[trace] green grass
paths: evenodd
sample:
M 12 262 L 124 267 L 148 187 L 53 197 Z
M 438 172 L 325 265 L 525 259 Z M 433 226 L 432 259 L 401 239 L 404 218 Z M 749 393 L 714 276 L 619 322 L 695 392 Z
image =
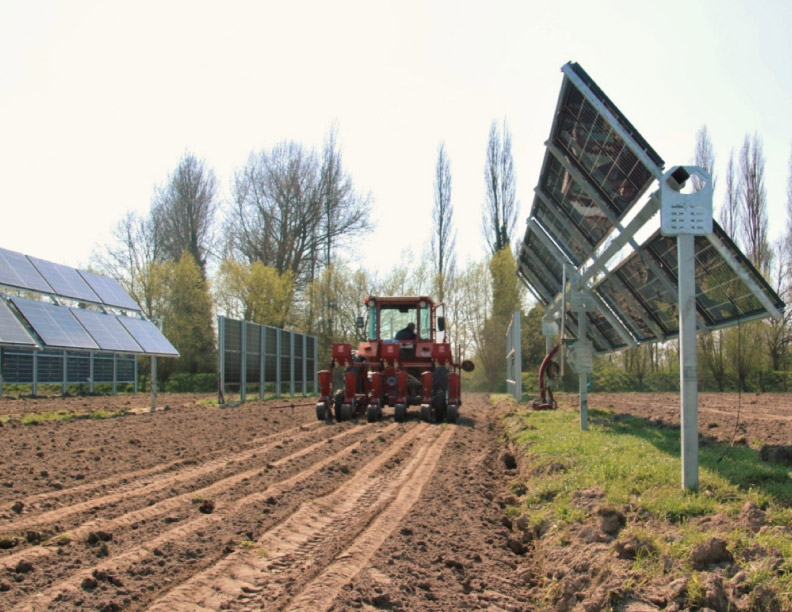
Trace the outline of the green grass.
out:
M 530 476 L 526 477 L 524 497 L 516 507 L 506 510 L 509 515 L 523 515 L 538 533 L 545 532 L 563 546 L 568 527 L 586 521 L 591 516 L 579 507 L 575 497 L 578 492 L 593 489 L 601 490 L 605 497 L 597 504 L 623 510 L 632 518 L 618 539 L 632 538 L 643 543 L 632 568 L 637 582 L 659 572 L 662 560 L 671 560 L 678 574 L 691 576 L 691 605 L 696 599 L 696 574 L 689 565 L 689 555 L 696 545 L 711 537 L 723 537 L 753 585 L 772 589 L 786 608 L 792 610 L 792 560 L 792 541 L 786 529 L 792 522 L 792 481 L 788 467 L 759 461 L 758 451 L 745 447 L 726 448 L 720 445 L 707 445 L 700 448 L 699 490 L 685 491 L 681 486 L 680 442 L 678 429 L 658 427 L 645 420 L 593 408 L 589 412 L 589 431 L 581 431 L 577 411 L 514 412 L 504 420 L 505 435 L 522 450 Z M 741 509 L 749 500 L 765 512 L 767 528 L 755 535 L 739 518 Z M 733 532 L 725 534 L 702 528 L 696 518 L 716 515 L 726 517 L 733 525 Z M 770 572 L 768 564 L 749 562 L 741 552 L 760 545 L 777 564 Z
M 89 413 L 77 413 L 69 411 L 53 411 L 41 413 L 34 413 L 26 414 L 16 417 L 2 416 L 0 420 L 4 423 L 14 420 L 24 425 L 33 425 L 44 422 L 57 421 L 64 421 L 82 419 L 102 419 L 115 418 L 127 414 L 126 410 L 100 410 Z

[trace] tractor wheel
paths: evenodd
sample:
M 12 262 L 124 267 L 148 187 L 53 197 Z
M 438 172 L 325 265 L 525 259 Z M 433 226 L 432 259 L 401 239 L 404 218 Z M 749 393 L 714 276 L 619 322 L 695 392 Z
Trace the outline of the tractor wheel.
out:
M 394 414 L 394 418 L 396 422 L 403 422 L 406 417 L 406 412 L 407 412 L 405 404 L 396 404 Z
M 327 413 L 327 407 L 324 402 L 316 403 L 316 414 L 317 420 L 322 421 L 326 419 Z
M 422 421 L 427 422 L 431 422 L 431 407 L 427 404 L 422 404 L 420 411 L 420 417 Z
M 446 419 L 448 423 L 456 423 L 458 419 L 458 408 L 456 404 L 452 404 L 447 406 L 446 415 Z
M 352 415 L 352 407 L 348 404 L 341 404 L 340 414 L 338 416 L 338 421 L 345 421 L 350 419 Z
M 377 421 L 378 417 L 378 406 L 375 404 L 369 404 L 367 411 L 367 422 L 371 423 Z

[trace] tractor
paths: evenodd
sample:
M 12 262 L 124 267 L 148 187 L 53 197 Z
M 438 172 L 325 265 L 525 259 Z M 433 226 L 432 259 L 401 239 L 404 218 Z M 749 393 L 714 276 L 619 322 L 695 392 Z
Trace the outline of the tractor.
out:
M 471 361 L 455 362 L 446 335 L 442 304 L 436 304 L 430 297 L 384 297 L 370 296 L 364 300 L 367 318 L 358 317 L 356 324 L 361 341 L 355 350 L 351 343 L 333 343 L 329 369 L 318 372 L 320 397 L 316 407 L 317 420 L 344 421 L 365 413 L 369 423 L 381 420 L 384 406 L 393 406 L 395 422 L 406 420 L 409 406 L 420 405 L 420 416 L 423 421 L 456 423 L 461 401 L 460 369 L 471 372 L 474 367 Z M 343 368 L 343 387 L 332 393 L 334 368 Z

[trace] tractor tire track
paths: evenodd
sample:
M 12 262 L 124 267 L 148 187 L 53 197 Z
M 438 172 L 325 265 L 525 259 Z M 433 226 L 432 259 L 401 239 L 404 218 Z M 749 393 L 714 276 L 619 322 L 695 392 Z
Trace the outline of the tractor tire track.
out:
M 447 441 L 453 434 L 454 429 L 447 429 L 438 437 L 438 429 L 421 423 L 401 437 L 378 457 L 357 471 L 352 478 L 324 497 L 304 503 L 288 519 L 262 535 L 250 549 L 238 551 L 168 594 L 149 608 L 153 611 L 234 609 L 235 605 L 244 605 L 243 609 L 279 609 L 291 598 L 291 592 L 295 586 L 317 575 L 324 567 L 318 559 L 325 559 L 335 577 L 335 583 L 351 572 L 356 573 L 353 559 L 365 561 L 383 540 L 384 522 L 392 521 L 391 529 L 409 509 L 429 479 Z M 416 445 L 407 458 L 393 463 L 403 449 L 415 439 Z M 345 553 L 346 562 L 335 559 L 356 535 L 355 547 Z M 316 610 L 313 594 L 307 594 L 306 609 Z

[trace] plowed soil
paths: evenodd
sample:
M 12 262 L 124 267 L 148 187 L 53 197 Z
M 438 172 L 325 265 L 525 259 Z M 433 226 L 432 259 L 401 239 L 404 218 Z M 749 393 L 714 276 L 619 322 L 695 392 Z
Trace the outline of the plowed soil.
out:
M 466 394 L 457 425 L 420 423 L 414 409 L 405 423 L 396 423 L 388 407 L 381 423 L 366 423 L 364 418 L 330 425 L 316 420 L 314 406 L 290 405 L 290 401 L 250 402 L 236 408 L 218 408 L 211 396 L 161 395 L 157 411 L 150 411 L 148 395 L 105 398 L 0 399 L 0 415 L 12 417 L 0 429 L 0 611 L 145 610 L 536 610 L 530 602 L 535 564 L 523 550 L 516 555 L 504 511 L 515 472 L 505 461 L 495 410 L 485 395 Z M 737 423 L 737 395 L 701 395 L 701 432 L 727 442 L 735 436 L 752 445 L 790 443 L 790 402 L 785 395 L 742 396 Z M 632 413 L 660 424 L 678 422 L 678 395 L 591 394 L 590 407 Z M 102 419 L 75 418 L 24 424 L 22 416 L 59 411 L 76 415 L 121 411 L 123 416 Z
M 499 449 L 493 412 L 486 396 L 467 395 L 457 425 L 438 425 L 419 422 L 414 407 L 405 423 L 395 423 L 387 407 L 382 422 L 367 424 L 363 418 L 332 425 L 317 421 L 313 405 L 288 407 L 289 401 L 251 402 L 235 408 L 218 408 L 208 396 L 160 395 L 158 411 L 150 412 L 148 395 L 107 398 L 0 399 L 0 414 L 13 417 L 0 427 L 0 610 L 304 610 L 388 609 L 392 610 L 523 609 L 520 583 L 514 576 L 518 558 L 509 550 L 498 497 L 508 478 L 497 460 Z M 52 420 L 24 425 L 21 416 L 61 411 L 84 414 L 121 409 L 126 413 L 116 418 Z

